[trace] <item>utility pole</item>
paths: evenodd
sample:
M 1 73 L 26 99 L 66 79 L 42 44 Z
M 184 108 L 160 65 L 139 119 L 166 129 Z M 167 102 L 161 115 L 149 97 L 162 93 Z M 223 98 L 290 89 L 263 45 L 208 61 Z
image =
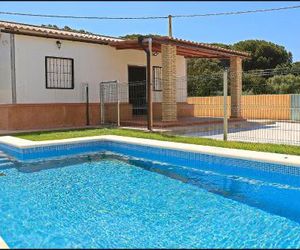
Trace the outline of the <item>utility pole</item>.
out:
M 168 32 L 169 30 L 169 38 L 172 38 L 172 16 L 170 15 L 168 15 L 168 19 L 169 27 Z
M 227 109 L 227 105 L 228 87 L 228 71 L 229 70 L 225 69 L 223 75 L 223 114 L 223 140 L 226 141 L 227 141 L 228 137 L 228 120 Z
M 152 84 L 151 71 L 152 67 L 151 65 L 152 47 L 152 38 L 147 38 L 148 42 L 147 59 L 147 78 L 146 76 L 147 82 L 147 110 L 148 130 L 151 131 L 152 131 L 153 124 L 153 120 L 152 93 Z

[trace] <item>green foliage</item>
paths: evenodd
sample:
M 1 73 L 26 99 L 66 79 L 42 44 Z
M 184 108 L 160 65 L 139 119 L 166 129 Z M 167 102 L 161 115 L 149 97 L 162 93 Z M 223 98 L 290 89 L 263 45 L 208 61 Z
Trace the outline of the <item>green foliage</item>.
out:
M 300 62 L 295 62 L 292 64 L 292 68 L 296 70 L 300 71 Z
M 230 45 L 219 43 L 213 43 L 210 45 L 218 46 L 224 48 L 247 52 L 251 53 L 251 58 L 243 61 L 243 71 L 248 71 L 260 69 L 272 69 L 276 68 L 274 75 L 279 74 L 285 74 L 289 73 L 299 77 L 300 73 L 300 62 L 292 63 L 292 54 L 289 52 L 282 46 L 262 40 L 246 40 Z M 216 75 L 216 72 L 221 72 L 225 67 L 229 67 L 229 61 L 219 60 L 189 59 L 187 65 L 188 79 L 200 79 L 198 80 L 188 80 L 188 96 L 202 96 L 217 95 L 218 93 L 222 93 L 222 84 L 220 84 L 220 80 L 213 77 L 209 77 L 209 75 Z M 243 77 L 243 94 L 263 94 L 292 91 L 290 90 L 295 86 L 290 82 L 297 79 L 293 78 L 289 78 L 286 84 L 291 85 L 289 88 L 283 84 L 280 88 L 276 85 L 275 87 L 272 86 L 273 80 L 267 81 L 273 75 L 267 76 L 260 76 L 253 74 L 245 74 Z M 286 68 L 289 68 L 288 73 Z
M 62 28 L 60 28 L 56 25 L 48 24 L 46 25 L 42 24 L 41 27 L 51 28 L 56 29 L 67 31 L 77 32 L 87 34 L 94 34 L 91 32 L 87 31 L 83 29 L 78 30 L 76 29 L 70 28 L 69 26 L 65 26 Z
M 41 27 L 51 28 L 56 29 L 60 29 L 57 25 L 47 24 L 48 25 L 42 24 Z
M 274 68 L 278 65 L 282 64 L 291 63 L 292 61 L 292 54 L 289 52 L 282 46 L 269 42 L 262 40 L 246 40 L 233 44 L 232 48 L 236 50 L 249 52 L 251 55 L 251 59 L 245 60 L 243 64 L 243 70 L 247 71 L 255 69 L 270 69 Z
M 268 85 L 265 78 L 260 76 L 248 74 L 245 74 L 243 77 L 243 94 L 253 95 L 254 94 L 265 94 L 272 93 L 273 91 L 272 87 Z
M 156 37 L 161 35 L 151 34 L 127 34 L 129 35 L 120 36 L 119 38 L 131 40 L 134 39 L 136 39 L 141 36 L 154 37 Z
M 189 59 L 188 62 L 187 72 L 188 78 L 188 92 L 190 96 L 205 96 L 220 95 L 222 92 L 222 85 L 223 87 L 222 78 L 222 68 L 219 60 L 197 59 Z
M 277 65 L 275 69 L 275 74 L 288 74 L 288 73 L 292 74 L 296 76 L 300 76 L 300 62 L 295 62 L 293 63 L 289 63 L 285 64 Z
M 273 92 L 277 94 L 300 94 L 300 76 L 296 76 L 292 74 L 287 74 L 289 75 L 276 75 L 268 79 L 267 81 L 268 87 L 269 85 L 271 89 L 272 87 Z
M 211 43 L 210 45 L 216 46 L 226 49 L 233 49 L 232 46 L 232 45 L 225 44 L 221 43 Z

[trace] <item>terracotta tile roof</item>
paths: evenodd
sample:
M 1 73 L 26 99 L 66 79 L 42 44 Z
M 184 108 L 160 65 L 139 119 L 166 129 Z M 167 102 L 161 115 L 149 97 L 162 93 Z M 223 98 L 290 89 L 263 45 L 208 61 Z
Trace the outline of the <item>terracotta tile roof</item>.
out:
M 67 31 L 53 28 L 49 28 L 40 26 L 26 24 L 20 23 L 10 22 L 4 21 L 0 21 L 0 30 L 4 31 L 8 31 L 14 33 L 26 34 L 37 35 L 48 37 L 53 37 L 70 39 L 79 40 L 84 40 L 94 42 L 107 43 L 113 41 L 122 41 L 123 39 L 112 37 L 100 35 L 92 34 L 86 34 L 78 32 L 72 31 Z
M 4 21 L 0 21 L 0 31 L 15 33 L 20 34 L 37 36 L 54 38 L 61 39 L 65 39 L 78 41 L 89 42 L 104 44 L 108 44 L 114 46 L 121 46 L 126 44 L 137 43 L 137 40 L 123 39 L 108 36 L 93 34 L 88 34 L 72 31 L 68 31 L 52 28 L 50 28 L 34 25 L 20 23 Z M 153 36 L 152 39 L 159 43 L 172 43 L 177 46 L 186 47 L 191 47 L 190 50 L 207 50 L 213 54 L 222 54 L 227 53 L 228 55 L 235 56 L 250 57 L 249 53 L 228 49 L 223 48 L 203 43 L 186 40 L 175 38 L 170 38 L 166 36 Z
M 170 38 L 166 36 L 162 36 L 164 37 L 155 37 L 155 40 L 169 41 L 170 42 L 178 43 L 182 44 L 195 46 L 209 49 L 227 53 L 234 54 L 246 57 L 250 57 L 250 55 L 249 53 L 240 51 L 223 48 L 218 46 L 212 45 L 205 43 L 195 42 L 193 41 L 176 38 Z
M 218 58 L 220 59 L 225 58 L 229 58 L 234 56 L 238 56 L 244 58 L 250 57 L 250 53 L 227 49 L 207 44 L 175 38 L 171 38 L 166 36 L 152 36 L 152 50 L 156 52 L 161 52 L 161 44 L 171 44 L 177 46 L 177 54 L 187 57 L 206 58 Z M 118 49 L 142 49 L 137 39 L 130 39 L 132 40 L 114 41 L 110 42 L 109 44 L 114 47 Z

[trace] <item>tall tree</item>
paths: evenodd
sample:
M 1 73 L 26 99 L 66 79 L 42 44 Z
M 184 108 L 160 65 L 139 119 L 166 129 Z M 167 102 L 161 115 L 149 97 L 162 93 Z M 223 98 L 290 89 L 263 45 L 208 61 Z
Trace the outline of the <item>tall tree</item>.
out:
M 244 60 L 243 65 L 243 70 L 248 71 L 246 70 L 263 69 L 271 69 L 281 64 L 288 64 L 292 62 L 292 56 L 291 52 L 289 52 L 282 46 L 267 41 L 261 40 L 246 40 L 233 44 L 232 48 L 236 50 L 249 52 L 251 54 L 251 58 L 247 60 Z
M 244 40 L 246 41 L 241 41 L 232 45 L 228 45 L 220 43 L 214 43 L 210 45 L 218 46 L 223 48 L 249 52 L 251 54 L 251 58 L 243 61 L 243 70 L 245 71 L 261 69 L 268 69 L 277 68 L 279 74 L 281 68 L 291 67 L 289 72 L 295 75 L 300 74 L 300 63 L 292 63 L 292 54 L 289 52 L 282 46 L 262 40 Z M 216 83 L 220 80 L 213 80 L 211 79 L 204 84 L 202 74 L 207 80 L 209 73 L 216 74 L 216 70 L 221 70 L 229 66 L 228 61 L 217 60 L 211 61 L 200 59 L 195 59 L 191 60 L 188 60 L 188 77 L 194 79 L 198 78 L 203 80 L 195 81 L 188 81 L 188 93 L 190 96 L 199 95 L 209 95 L 222 92 L 221 84 Z M 267 83 L 267 79 L 273 76 L 261 76 L 253 74 L 247 74 L 243 76 L 243 92 L 249 94 L 257 94 L 270 93 L 274 92 L 271 85 Z M 216 86 L 220 86 L 218 90 L 216 90 Z M 289 84 L 291 81 L 289 77 Z

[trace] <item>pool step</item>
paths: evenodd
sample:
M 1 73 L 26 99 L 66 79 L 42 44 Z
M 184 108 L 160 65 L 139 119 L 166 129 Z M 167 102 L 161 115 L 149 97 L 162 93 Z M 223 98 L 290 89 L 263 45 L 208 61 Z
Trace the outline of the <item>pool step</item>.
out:
M 2 167 L 6 167 L 12 165 L 13 165 L 13 163 L 9 157 L 1 151 L 0 152 L 0 168 Z
M 13 165 L 13 163 L 11 162 L 7 162 L 5 163 L 0 163 L 0 169 L 6 167 Z
M 0 159 L 3 158 L 8 158 L 7 154 L 6 154 L 2 151 L 0 151 Z

